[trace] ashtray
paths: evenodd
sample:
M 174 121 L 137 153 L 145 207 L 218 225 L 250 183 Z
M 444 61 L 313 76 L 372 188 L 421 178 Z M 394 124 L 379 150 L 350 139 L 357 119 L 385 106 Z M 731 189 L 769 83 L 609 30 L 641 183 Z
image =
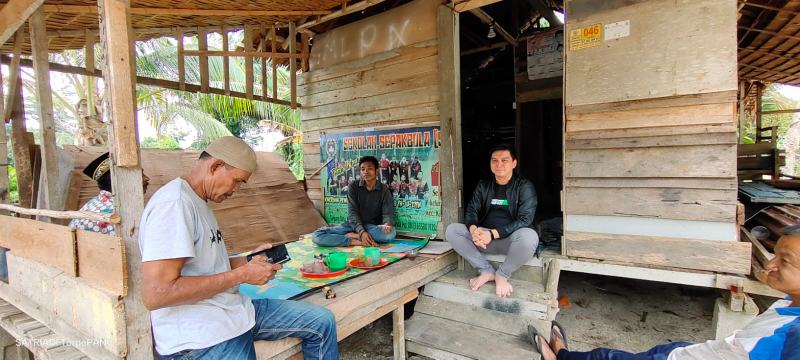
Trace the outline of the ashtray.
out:
M 419 251 L 416 249 L 412 249 L 405 252 L 407 258 L 411 260 L 415 260 L 418 255 L 419 255 Z

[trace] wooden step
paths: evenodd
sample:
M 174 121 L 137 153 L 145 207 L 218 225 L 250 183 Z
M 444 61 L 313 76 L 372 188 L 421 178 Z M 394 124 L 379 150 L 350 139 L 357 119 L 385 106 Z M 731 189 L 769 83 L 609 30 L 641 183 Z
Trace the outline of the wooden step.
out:
M 495 293 L 495 287 L 493 282 L 487 283 L 475 292 L 468 287 L 468 279 L 475 276 L 472 272 L 464 271 L 452 271 L 425 286 L 424 294 L 442 300 L 474 306 L 506 313 L 515 314 L 530 318 L 545 320 L 552 320 L 555 314 L 553 309 L 557 304 L 551 293 L 545 292 L 545 287 L 539 283 L 511 279 L 510 281 L 514 289 L 511 298 L 500 298 Z
M 525 336 L 520 335 L 516 336 L 456 321 L 416 312 L 411 319 L 407 320 L 405 325 L 406 347 L 408 351 L 436 359 L 505 359 L 509 360 L 518 359 L 530 360 L 539 357 L 532 345 L 527 340 Z
M 38 321 L 32 318 L 14 306 L 0 299 L 0 326 L 20 343 L 32 351 L 37 359 L 60 359 L 73 360 L 90 359 L 76 348 L 67 344 L 49 329 Z
M 418 297 L 414 311 L 416 313 L 421 313 L 495 331 L 507 334 L 513 336 L 526 336 L 528 324 L 536 327 L 539 332 L 545 336 L 549 336 L 550 322 L 542 320 L 528 318 L 471 305 L 462 304 L 435 298 L 426 295 L 422 295 Z

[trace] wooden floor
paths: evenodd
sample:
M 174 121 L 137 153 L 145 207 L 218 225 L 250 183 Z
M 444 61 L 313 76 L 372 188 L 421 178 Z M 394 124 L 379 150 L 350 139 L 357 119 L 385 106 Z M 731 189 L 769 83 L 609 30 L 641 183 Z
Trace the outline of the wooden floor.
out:
M 421 255 L 414 260 L 404 259 L 383 268 L 333 286 L 332 287 L 337 296 L 333 299 L 326 299 L 319 290 L 300 300 L 324 306 L 331 310 L 336 317 L 338 337 L 340 341 L 365 326 L 394 310 L 394 322 L 395 339 L 404 339 L 403 313 L 403 305 L 419 295 L 418 288 L 455 269 L 457 262 L 457 255 L 451 251 L 442 255 Z M 255 346 L 258 359 L 284 359 L 292 357 L 300 352 L 300 342 L 296 337 L 275 341 L 256 341 Z M 395 340 L 395 358 L 405 358 L 404 341 Z

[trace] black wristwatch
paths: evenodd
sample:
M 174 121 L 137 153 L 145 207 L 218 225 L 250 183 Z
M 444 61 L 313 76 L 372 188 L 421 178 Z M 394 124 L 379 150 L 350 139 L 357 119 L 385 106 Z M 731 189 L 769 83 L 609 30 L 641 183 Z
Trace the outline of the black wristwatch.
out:
M 491 240 L 495 240 L 495 237 L 493 232 L 492 229 L 489 229 L 490 234 L 490 238 Z

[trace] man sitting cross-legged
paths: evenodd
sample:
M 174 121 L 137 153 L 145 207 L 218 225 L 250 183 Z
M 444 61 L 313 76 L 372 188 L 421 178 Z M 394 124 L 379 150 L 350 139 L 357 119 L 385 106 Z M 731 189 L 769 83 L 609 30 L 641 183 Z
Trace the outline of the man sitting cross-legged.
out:
M 505 144 L 492 149 L 490 166 L 493 176 L 489 179 L 484 179 L 480 181 L 466 210 L 465 215 L 466 224 L 455 223 L 448 226 L 446 232 L 446 240 L 451 243 L 455 250 L 480 272 L 479 276 L 469 280 L 469 284 L 472 290 L 476 290 L 489 281 L 494 281 L 496 285 L 496 294 L 500 297 L 509 297 L 514 290 L 508 280 L 515 271 L 533 257 L 538 244 L 538 234 L 530 226 L 533 222 L 537 200 L 535 189 L 530 181 L 514 173 L 517 163 L 513 149 Z M 496 271 L 484 256 L 483 252 L 506 255 L 506 259 Z
M 372 156 L 364 156 L 359 161 L 360 174 L 362 179 L 349 184 L 347 193 L 348 207 L 348 219 L 343 225 L 324 227 L 316 230 L 313 235 L 314 243 L 321 246 L 347 246 L 354 245 L 373 246 L 393 240 L 396 236 L 393 197 L 387 185 L 381 183 L 377 178 L 378 160 Z
M 789 295 L 786 299 L 777 301 L 767 310 L 741 329 L 724 339 L 695 344 L 683 342 L 675 342 L 659 345 L 645 352 L 636 354 L 614 349 L 599 348 L 586 352 L 568 351 L 564 330 L 554 321 L 549 344 L 534 328 L 529 326 L 529 337 L 541 354 L 543 360 L 710 360 L 739 360 L 796 359 L 800 358 L 800 224 L 782 229 L 783 235 L 779 240 L 775 248 L 775 255 L 766 266 L 768 286 Z

